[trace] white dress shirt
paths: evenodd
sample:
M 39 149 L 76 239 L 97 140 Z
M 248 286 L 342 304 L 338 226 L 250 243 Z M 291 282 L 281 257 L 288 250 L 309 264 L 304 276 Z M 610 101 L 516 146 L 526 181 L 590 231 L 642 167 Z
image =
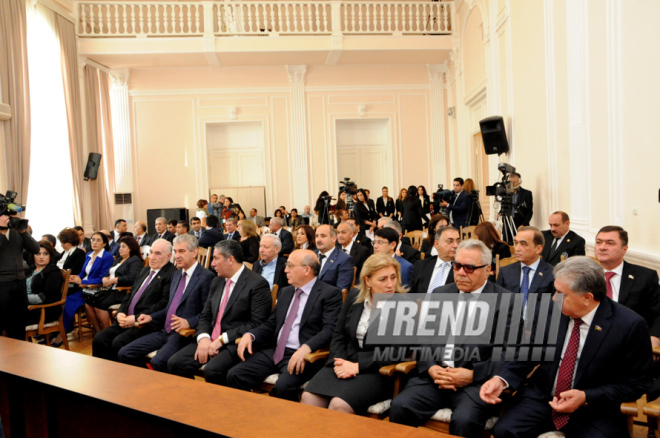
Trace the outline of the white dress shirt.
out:
M 612 287 L 612 299 L 618 303 L 620 292 L 620 288 L 622 276 L 623 266 L 623 262 L 611 271 L 606 270 L 605 272 L 613 272 L 616 274 L 610 279 L 610 283 Z
M 227 301 L 229 300 L 238 280 L 245 269 L 245 265 L 242 265 L 240 269 L 230 278 L 231 283 L 230 283 L 228 295 L 226 299 Z M 228 337 L 227 332 L 223 332 L 221 336 L 223 345 L 227 345 L 229 341 Z M 210 333 L 202 333 L 196 337 L 198 342 L 203 338 L 210 338 Z M 220 307 L 222 304 L 225 299 L 223 295 L 220 301 Z M 216 320 L 212 329 L 215 325 Z M 226 289 L 226 282 L 225 287 Z

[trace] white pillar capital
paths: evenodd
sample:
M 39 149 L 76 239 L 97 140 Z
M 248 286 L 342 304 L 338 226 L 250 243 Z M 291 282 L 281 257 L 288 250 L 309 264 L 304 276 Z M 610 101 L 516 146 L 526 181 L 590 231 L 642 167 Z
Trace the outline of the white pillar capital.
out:
M 110 81 L 111 83 L 111 87 L 116 88 L 124 88 L 128 89 L 128 81 L 130 73 L 129 69 L 114 69 L 109 72 Z
M 304 85 L 304 81 L 306 73 L 306 65 L 288 65 L 286 66 L 289 78 L 291 84 L 300 84 Z

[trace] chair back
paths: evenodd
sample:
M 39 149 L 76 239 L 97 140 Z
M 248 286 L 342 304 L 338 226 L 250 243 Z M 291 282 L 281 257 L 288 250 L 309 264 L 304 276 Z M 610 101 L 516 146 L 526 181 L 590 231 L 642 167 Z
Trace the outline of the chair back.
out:
M 144 257 L 143 267 L 145 267 L 149 266 L 149 256 L 145 256 L 147 257 Z
M 406 238 L 407 236 L 411 241 L 411 246 L 415 248 L 418 252 L 421 248 L 422 242 L 424 238 L 424 232 L 419 230 L 415 230 L 417 231 L 412 231 L 405 234 Z
M 266 234 L 270 234 L 270 228 L 267 226 L 261 226 L 263 227 L 259 227 L 258 232 L 260 236 L 262 236 Z
M 354 272 L 353 281 L 351 285 L 351 289 L 354 288 L 358 278 L 357 277 L 357 266 L 354 266 Z
M 499 255 L 496 255 L 496 279 L 498 278 L 500 269 L 504 267 L 512 264 L 517 262 L 518 261 L 515 256 L 510 257 L 502 259 L 501 260 Z
M 271 290 L 272 302 L 272 309 L 274 309 L 276 305 L 277 301 L 277 297 L 279 286 L 280 285 L 275 284 Z
M 201 247 L 199 247 L 198 250 L 197 262 L 202 266 L 207 269 L 209 268 L 210 260 L 209 253 L 209 249 Z
M 461 241 L 466 240 L 474 238 L 478 238 L 474 235 L 474 230 L 477 226 L 469 226 L 467 227 L 461 227 L 460 231 Z
M 67 297 L 70 280 L 71 271 L 70 269 L 66 270 L 61 269 L 61 272 L 63 277 L 62 292 L 62 297 L 60 301 L 65 302 Z
M 245 267 L 250 270 L 253 270 L 253 263 L 244 262 Z
M 145 245 L 140 247 L 140 251 L 143 258 L 144 259 L 145 259 L 149 256 L 150 252 L 150 247 L 149 245 Z

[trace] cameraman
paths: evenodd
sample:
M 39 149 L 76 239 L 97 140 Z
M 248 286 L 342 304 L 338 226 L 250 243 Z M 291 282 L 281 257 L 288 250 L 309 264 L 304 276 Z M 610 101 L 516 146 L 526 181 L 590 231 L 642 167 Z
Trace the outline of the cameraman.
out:
M 514 208 L 514 217 L 513 217 L 516 228 L 523 226 L 529 226 L 533 215 L 533 197 L 532 192 L 521 187 L 520 182 L 521 177 L 519 173 L 511 173 L 508 178 L 513 184 L 514 192 L 512 199 L 512 201 Z
M 463 190 L 464 182 L 462 178 L 458 177 L 453 180 L 453 189 L 456 195 L 455 196 L 452 204 L 450 204 L 444 199 L 440 204 L 441 206 L 446 207 L 449 211 L 449 218 L 454 227 L 460 230 L 460 227 L 467 227 L 468 211 L 471 204 L 471 199 L 468 193 Z
M 25 340 L 25 331 L 28 301 L 25 274 L 23 264 L 23 249 L 32 254 L 37 254 L 40 249 L 39 245 L 26 230 L 17 230 L 9 227 L 10 217 L 4 213 L 0 218 L 0 334 L 16 339 Z

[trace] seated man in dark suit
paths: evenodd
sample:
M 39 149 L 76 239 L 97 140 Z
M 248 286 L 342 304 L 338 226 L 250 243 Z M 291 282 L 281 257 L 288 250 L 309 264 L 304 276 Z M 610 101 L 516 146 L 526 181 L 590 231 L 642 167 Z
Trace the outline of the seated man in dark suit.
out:
M 265 221 L 263 216 L 259 216 L 256 208 L 252 208 L 249 213 L 249 218 L 246 219 L 253 221 L 255 224 L 257 228 L 259 228 L 265 226 Z
M 392 228 L 386 228 L 388 227 L 375 231 L 374 248 L 374 253 L 381 253 L 395 258 L 399 263 L 401 267 L 401 282 L 404 287 L 408 287 L 410 283 L 413 270 L 413 265 L 403 258 L 395 254 L 395 250 L 399 242 L 399 234 Z
M 111 240 L 117 243 L 120 238 L 122 233 L 128 232 L 127 231 L 127 222 L 123 219 L 119 219 L 115 221 L 115 226 L 114 230 L 110 232 Z
M 167 231 L 176 236 L 176 227 L 178 223 L 178 220 L 176 219 L 169 219 L 167 222 Z
M 382 196 L 378 198 L 376 204 L 376 211 L 380 218 L 393 218 L 395 210 L 395 206 L 393 198 L 389 196 L 388 188 L 386 186 L 382 188 Z
M 493 347 L 487 344 L 473 345 L 456 342 L 450 351 L 470 351 L 469 348 L 476 348 L 473 354 L 458 354 L 454 360 L 436 360 L 420 361 L 417 365 L 419 376 L 410 379 L 404 390 L 392 401 L 390 421 L 417 427 L 432 417 L 438 409 L 449 408 L 453 411 L 449 427 L 450 434 L 470 438 L 483 437 L 485 424 L 489 417 L 497 413 L 497 409 L 481 400 L 479 396 L 481 385 L 493 376 L 494 366 L 500 363 L 498 355 L 497 361 L 491 362 Z M 453 266 L 455 283 L 439 287 L 434 293 L 451 294 L 469 294 L 477 296 L 484 294 L 509 294 L 510 292 L 489 281 L 491 252 L 484 243 L 476 239 L 462 241 L 457 250 L 456 262 Z M 497 319 L 500 314 L 496 312 L 493 327 L 498 326 Z M 449 354 L 443 354 L 443 357 L 454 357 Z M 450 348 L 448 343 L 443 347 Z
M 283 256 L 290 254 L 294 250 L 294 246 L 292 234 L 286 230 L 282 228 L 284 225 L 284 221 L 282 218 L 274 217 L 270 219 L 269 227 L 272 233 L 278 237 L 282 243 L 282 247 L 280 253 Z
M 339 249 L 353 258 L 354 265 L 357 267 L 356 276 L 356 284 L 359 283 L 359 275 L 364 263 L 371 254 L 367 248 L 353 241 L 353 236 L 357 234 L 351 222 L 341 223 L 337 228 L 337 240 Z
M 449 215 L 450 221 L 454 227 L 460 230 L 460 227 L 467 227 L 468 213 L 472 201 L 471 200 L 470 194 L 463 190 L 464 182 L 463 178 L 455 178 L 453 181 L 453 189 L 456 194 L 453 204 L 450 204 L 446 201 L 439 202 L 441 206 L 446 207 L 449 211 Z
M 544 261 L 555 267 L 561 260 L 562 256 L 566 259 L 572 256 L 581 255 L 585 255 L 585 240 L 574 232 L 570 230 L 570 222 L 569 217 L 564 211 L 557 211 L 552 214 L 549 219 L 550 230 L 543 231 L 545 243 L 541 256 Z
M 405 242 L 403 237 L 401 224 L 396 221 L 390 221 L 385 224 L 384 228 L 389 228 L 393 229 L 398 233 L 399 237 L 399 242 L 397 247 L 395 251 L 397 255 L 403 258 L 413 265 L 421 259 L 421 252 L 412 247 L 410 244 Z M 408 238 L 404 239 L 409 242 Z
M 157 330 L 132 342 L 119 350 L 118 357 L 121 362 L 136 365 L 142 364 L 146 355 L 156 350 L 159 352 L 151 359 L 150 365 L 154 370 L 166 371 L 169 358 L 191 341 L 177 333 L 182 329 L 196 328 L 200 314 L 208 297 L 210 284 L 215 276 L 212 272 L 204 268 L 197 262 L 198 246 L 197 239 L 193 236 L 187 234 L 175 237 L 174 246 L 175 259 L 177 267 L 182 268 L 175 272 L 172 278 L 168 303 L 166 307 L 151 314 L 142 313 L 136 320 L 141 326 L 152 322 Z
M 372 240 L 367 237 L 361 232 L 359 223 L 353 218 L 349 218 L 346 222 L 352 223 L 354 227 L 355 233 L 354 238 L 353 236 L 353 241 L 365 247 L 369 250 L 370 254 L 373 254 L 373 244 Z
M 552 273 L 553 267 L 540 258 L 544 242 L 543 234 L 536 227 L 521 227 L 514 239 L 515 256 L 518 262 L 501 268 L 497 280 L 497 284 L 514 293 L 522 293 L 526 297 L 530 294 L 554 293 L 554 277 Z M 525 306 L 528 299 L 524 298 Z
M 632 310 L 645 319 L 650 331 L 652 347 L 660 347 L 660 288 L 657 271 L 627 262 L 623 260 L 628 248 L 628 233 L 622 228 L 618 226 L 605 226 L 599 230 L 596 239 L 594 250 L 596 258 L 605 271 L 606 285 L 606 293 L 608 297 Z M 655 382 L 647 397 L 648 400 L 653 400 L 660 396 L 660 370 L 657 362 L 654 371 Z
M 226 232 L 224 236 L 224 239 L 228 240 L 232 239 L 236 241 L 240 241 L 241 237 L 237 229 L 237 218 L 234 214 L 225 220 L 225 228 Z
M 197 217 L 193 217 L 190 222 L 191 228 L 189 231 L 189 234 L 193 235 L 199 240 L 201 237 L 204 230 L 203 230 L 202 226 L 201 219 Z
M 607 298 L 603 269 L 591 258 L 578 256 L 569 259 L 554 267 L 556 293 L 564 296 L 557 338 L 546 346 L 552 351 L 554 360 L 536 361 L 504 362 L 495 376 L 483 385 L 480 393 L 481 399 L 488 403 L 497 404 L 502 391 L 508 387 L 517 392 L 511 405 L 496 424 L 494 430 L 495 437 L 535 437 L 548 431 L 561 430 L 568 437 L 623 437 L 629 435 L 625 416 L 621 413 L 620 403 L 635 401 L 651 387 L 651 371 L 653 362 L 648 327 L 641 316 Z M 528 377 L 537 365 L 535 372 Z
M 173 241 L 175 236 L 174 233 L 169 232 L 167 228 L 167 219 L 163 217 L 160 217 L 155 220 L 155 225 L 156 233 L 152 234 L 151 240 L 152 242 L 158 239 L 162 238 L 169 241 L 171 244 Z
M 253 271 L 266 279 L 272 290 L 274 285 L 278 285 L 280 291 L 289 284 L 285 271 L 286 259 L 279 255 L 281 248 L 281 242 L 278 237 L 272 234 L 265 234 L 261 239 L 259 249 L 261 259 L 253 264 Z
M 79 226 L 75 226 L 74 228 L 76 231 L 79 237 L 79 241 L 78 248 L 82 249 L 85 253 L 86 254 L 91 251 L 92 251 L 90 238 L 86 237 L 85 234 L 83 227 Z
M 172 276 L 176 270 L 175 266 L 169 262 L 172 251 L 172 245 L 166 239 L 159 239 L 151 245 L 149 259 L 149 266 L 142 269 L 132 287 L 131 293 L 127 295 L 118 310 L 116 322 L 104 330 L 96 334 L 93 340 L 92 348 L 93 356 L 110 360 L 118 361 L 117 355 L 120 349 L 137 339 L 152 332 L 151 328 L 147 327 L 142 328 L 136 327 L 136 321 L 143 314 L 152 314 L 164 308 L 168 303 Z
M 336 247 L 337 237 L 337 230 L 328 225 L 321 225 L 316 230 L 315 236 L 316 248 L 314 252 L 318 255 L 320 264 L 320 271 L 318 278 L 325 283 L 343 289 L 350 289 L 354 278 L 354 262 L 351 256 Z
M 432 293 L 437 288 L 454 282 L 453 270 L 452 266 L 460 240 L 460 232 L 453 227 L 441 227 L 436 233 L 435 237 L 434 246 L 438 252 L 438 256 L 432 256 L 419 261 L 415 264 L 410 285 L 410 293 Z
M 190 229 L 190 225 L 187 221 L 183 220 L 179 220 L 177 224 L 176 229 L 176 235 L 189 234 Z
M 218 227 L 219 221 L 218 217 L 214 215 L 211 215 L 206 218 L 207 227 L 202 234 L 201 238 L 199 240 L 199 247 L 206 248 L 212 248 L 219 242 L 225 238 L 222 232 Z
M 328 348 L 332 337 L 342 303 L 341 291 L 318 280 L 320 265 L 315 254 L 308 250 L 296 250 L 290 255 L 286 270 L 291 286 L 283 289 L 279 295 L 278 303 L 266 322 L 262 324 L 242 337 L 238 349 L 238 355 L 244 361 L 231 369 L 227 375 L 227 384 L 231 387 L 246 390 L 258 388 L 266 377 L 274 373 L 281 373 L 271 393 L 271 396 L 298 401 L 298 388 L 307 381 L 322 367 L 324 363 L 306 364 L 304 360 L 305 355 L 320 348 Z M 256 346 L 261 347 L 261 351 L 256 350 Z
M 197 343 L 189 344 L 169 359 L 168 368 L 170 373 L 194 379 L 194 374 L 204 364 L 203 374 L 207 382 L 226 386 L 226 376 L 229 369 L 239 362 L 235 340 L 264 322 L 271 313 L 272 303 L 269 285 L 264 278 L 246 268 L 243 262 L 243 253 L 240 243 L 230 239 L 218 243 L 214 250 L 213 267 L 219 276 L 212 281 L 210 294 L 201 314 L 196 334 Z
M 134 236 L 140 247 L 141 246 L 151 245 L 152 241 L 151 242 L 151 237 L 147 233 L 146 235 L 147 227 L 146 223 L 141 221 L 136 221 L 134 227 Z

